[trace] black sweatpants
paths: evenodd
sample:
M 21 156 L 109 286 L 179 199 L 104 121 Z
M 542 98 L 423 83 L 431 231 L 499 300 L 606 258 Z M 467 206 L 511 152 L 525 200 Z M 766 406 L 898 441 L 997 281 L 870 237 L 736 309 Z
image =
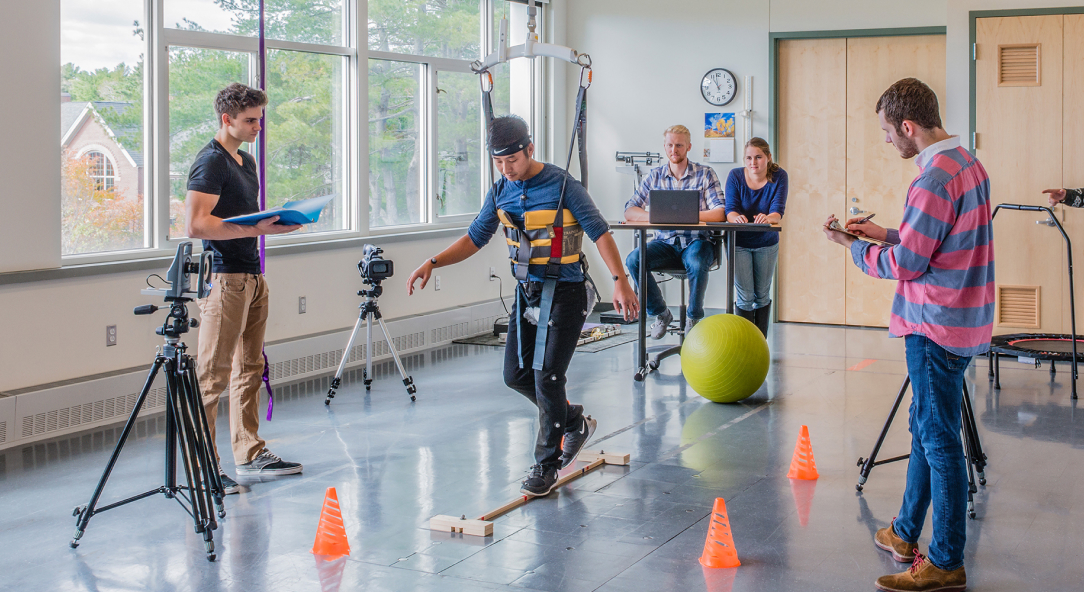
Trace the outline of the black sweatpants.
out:
M 535 462 L 545 467 L 559 467 L 560 463 L 562 435 L 568 429 L 578 429 L 583 413 L 581 405 L 569 405 L 566 396 L 566 372 L 573 355 L 586 318 L 586 290 L 584 282 L 558 282 L 554 293 L 542 371 L 532 370 L 537 327 L 513 312 L 509 320 L 504 367 L 504 378 L 506 385 L 520 393 L 537 406 L 539 417 L 539 429 L 536 440 Z M 539 306 L 543 284 L 518 282 L 517 295 L 527 307 Z M 522 338 L 523 369 L 519 367 L 519 342 Z

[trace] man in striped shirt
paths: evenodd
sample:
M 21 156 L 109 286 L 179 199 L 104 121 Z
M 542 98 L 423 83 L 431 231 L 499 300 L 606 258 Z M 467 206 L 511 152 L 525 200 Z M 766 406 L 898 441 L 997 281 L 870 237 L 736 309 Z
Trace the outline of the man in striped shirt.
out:
M 648 221 L 649 194 L 651 190 L 700 190 L 700 222 L 725 222 L 725 202 L 722 187 L 713 168 L 689 161 L 687 155 L 691 147 L 691 132 L 683 125 L 674 125 L 664 131 L 664 147 L 668 161 L 665 165 L 652 169 L 626 204 L 625 217 L 628 221 Z M 648 270 L 685 267 L 690 289 L 686 332 L 704 315 L 703 302 L 706 291 L 709 269 L 714 261 L 714 248 L 709 232 L 702 231 L 681 230 L 677 231 L 655 231 L 655 238 L 646 244 Z M 649 272 L 646 287 L 637 285 L 637 290 L 646 289 L 645 302 L 648 314 L 657 317 L 650 330 L 653 339 L 662 339 L 673 319 L 655 279 Z M 639 281 L 640 249 L 635 249 L 627 256 L 626 262 L 635 283 Z
M 890 336 L 905 337 L 907 367 L 913 384 L 910 423 L 912 446 L 902 507 L 891 525 L 875 533 L 875 545 L 891 553 L 897 561 L 915 561 L 907 572 L 880 577 L 875 584 L 881 590 L 900 591 L 963 590 L 966 585 L 963 556 L 966 526 L 967 475 L 960 433 L 963 375 L 973 356 L 986 352 L 991 338 L 994 310 L 994 268 L 989 179 L 982 165 L 942 128 L 936 94 L 923 83 L 910 77 L 894 83 L 881 97 L 875 107 L 887 139 L 905 159 L 915 157 L 920 172 L 908 190 L 901 229 L 889 230 L 856 218 L 848 221 L 848 231 L 888 242 L 893 246 L 876 246 L 827 227 L 836 219 L 830 217 L 824 230 L 830 240 L 849 247 L 856 266 L 872 277 L 898 280 L 889 326 Z M 934 509 L 932 539 L 927 557 L 919 554 L 916 543 L 932 500 Z

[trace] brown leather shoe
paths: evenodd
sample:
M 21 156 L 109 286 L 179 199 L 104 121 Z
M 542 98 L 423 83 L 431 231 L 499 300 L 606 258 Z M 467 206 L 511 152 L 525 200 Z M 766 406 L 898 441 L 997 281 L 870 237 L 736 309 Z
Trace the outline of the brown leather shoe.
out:
M 894 532 L 894 518 L 889 527 L 880 529 L 875 534 L 874 540 L 877 547 L 891 553 L 894 560 L 898 562 L 905 563 L 912 562 L 915 556 L 918 552 L 917 544 L 906 542 Z
M 961 592 L 966 589 L 966 574 L 963 566 L 955 570 L 949 571 L 942 570 L 931 563 L 924 555 L 916 553 L 914 561 L 907 571 L 897 574 L 882 576 L 876 580 L 876 588 L 888 592 Z

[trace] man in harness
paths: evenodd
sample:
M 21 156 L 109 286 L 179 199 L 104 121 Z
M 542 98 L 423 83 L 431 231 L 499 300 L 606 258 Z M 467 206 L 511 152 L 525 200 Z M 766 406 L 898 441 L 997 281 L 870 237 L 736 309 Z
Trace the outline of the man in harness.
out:
M 559 167 L 533 160 L 534 148 L 526 122 L 516 116 L 494 118 L 489 130 L 488 143 L 493 163 L 503 176 L 488 193 L 486 200 L 466 235 L 416 269 L 407 280 L 408 294 L 412 294 L 416 280 L 421 279 L 420 289 L 425 287 L 434 269 L 463 261 L 485 246 L 503 223 L 517 283 L 515 309 L 510 316 L 504 366 L 504 382 L 538 407 L 539 425 L 535 449 L 535 460 L 520 490 L 530 496 L 547 496 L 556 484 L 558 469 L 570 465 L 593 433 L 597 422 L 584 414 L 583 406 L 570 404 L 566 399 L 565 376 L 590 307 L 586 259 L 581 250 L 583 234 L 595 242 L 615 284 L 613 303 L 628 321 L 638 316 L 638 301 L 622 266 L 620 253 L 605 221 L 582 185 Z

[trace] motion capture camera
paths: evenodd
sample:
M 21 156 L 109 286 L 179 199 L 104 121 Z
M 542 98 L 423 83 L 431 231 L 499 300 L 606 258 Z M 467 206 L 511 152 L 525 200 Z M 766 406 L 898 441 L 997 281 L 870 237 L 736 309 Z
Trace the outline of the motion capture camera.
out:
M 170 285 L 165 291 L 165 299 L 169 301 L 185 299 L 189 300 L 194 296 L 201 299 L 209 295 L 211 290 L 212 252 L 208 250 L 201 253 L 197 262 L 193 261 L 192 250 L 192 242 L 187 241 L 179 244 L 174 260 L 167 273 L 166 280 Z M 196 274 L 197 285 L 195 290 L 192 289 L 190 274 Z
M 383 249 L 371 244 L 365 244 L 363 247 L 363 258 L 359 261 L 358 266 L 361 277 L 370 282 L 378 282 L 393 276 L 393 262 L 382 257 Z
M 212 261 L 213 251 L 204 251 L 196 261 L 192 254 L 192 243 L 187 241 L 179 244 L 175 257 L 166 275 L 167 287 L 145 289 L 140 292 L 145 295 L 163 296 L 165 301 L 170 303 L 170 311 L 163 325 L 156 329 L 156 333 L 167 337 L 175 346 L 177 338 L 191 327 L 198 327 L 196 319 L 189 319 L 186 303 L 194 299 L 207 297 L 211 293 Z M 142 305 L 134 309 L 134 315 L 150 315 L 161 308 L 154 305 Z M 195 277 L 195 288 L 193 288 L 193 273 Z

